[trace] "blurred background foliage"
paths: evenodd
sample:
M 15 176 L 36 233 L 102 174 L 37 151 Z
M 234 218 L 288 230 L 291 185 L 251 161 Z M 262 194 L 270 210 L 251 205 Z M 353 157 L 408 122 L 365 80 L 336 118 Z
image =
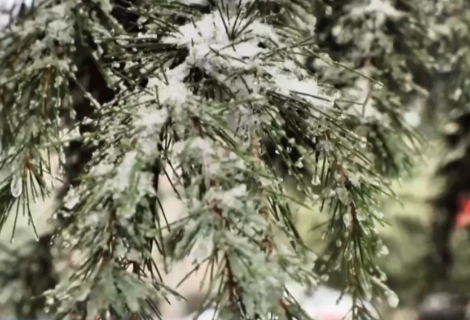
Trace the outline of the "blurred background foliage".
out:
M 417 156 L 417 166 L 405 176 L 395 179 L 393 183 L 394 199 L 386 198 L 381 199 L 381 208 L 388 223 L 378 227 L 382 239 L 390 252 L 384 254 L 378 262 L 388 279 L 387 283 L 400 296 L 400 307 L 405 308 L 416 308 L 422 301 L 426 295 L 435 290 L 429 280 L 433 275 L 434 264 L 431 258 L 435 250 L 432 240 L 432 223 L 434 216 L 433 208 L 428 201 L 444 187 L 442 180 L 435 176 L 435 171 L 442 154 L 442 147 L 438 138 L 426 145 L 422 155 Z M 452 232 L 451 246 L 454 257 L 454 264 L 451 271 L 448 290 L 466 297 L 470 286 L 470 250 L 468 234 L 465 229 L 459 229 Z M 299 230 L 310 246 L 317 252 L 321 252 L 327 248 L 327 243 L 322 236 L 327 227 L 328 217 L 320 212 L 319 207 L 309 210 L 297 205 L 296 211 Z M 340 274 L 332 275 L 327 282 L 333 287 L 340 289 L 344 287 L 344 277 Z M 292 189 L 293 196 L 299 199 L 303 198 Z

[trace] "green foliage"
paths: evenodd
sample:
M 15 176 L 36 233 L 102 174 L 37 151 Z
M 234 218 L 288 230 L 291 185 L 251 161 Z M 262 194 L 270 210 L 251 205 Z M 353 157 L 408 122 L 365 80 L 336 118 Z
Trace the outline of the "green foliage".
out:
M 434 41 L 424 36 L 434 19 L 413 7 L 378 9 L 364 0 L 336 2 L 328 7 L 328 1 L 238 0 L 197 1 L 141 0 L 132 2 L 113 0 L 43 0 L 2 32 L 0 40 L 0 168 L 12 171 L 0 184 L 0 228 L 15 207 L 33 215 L 30 206 L 35 199 L 49 194 L 53 177 L 49 155 L 58 154 L 66 191 L 59 193 L 53 232 L 67 250 L 80 253 L 79 267 L 70 274 L 61 276 L 56 287 L 46 292 L 48 312 L 54 316 L 83 319 L 151 317 L 159 314 L 153 300 L 179 294 L 162 283 L 153 251 L 157 250 L 169 264 L 192 256 L 196 269 L 203 263 L 210 263 L 210 294 L 203 307 L 215 306 L 221 318 L 306 318 L 285 287 L 292 281 L 315 287 L 330 272 L 340 271 L 355 302 L 351 311 L 353 319 L 373 318 L 365 304 L 385 295 L 393 306 L 399 302 L 386 286 L 376 258 L 386 251 L 377 229 L 386 222 L 379 210 L 381 196 L 392 194 L 388 180 L 408 170 L 419 139 L 404 119 L 414 98 L 426 92 L 416 74 L 434 75 Z M 303 207 L 319 207 L 327 218 L 327 249 L 314 270 L 317 257 L 303 242 L 290 209 L 292 202 L 276 162 L 281 158 L 288 175 L 302 197 Z M 186 207 L 188 215 L 170 224 L 160 204 L 159 180 L 169 176 L 176 194 Z M 308 62 L 313 56 L 320 65 L 314 73 Z M 275 159 L 266 148 L 274 144 Z M 169 251 L 165 235 L 174 245 Z

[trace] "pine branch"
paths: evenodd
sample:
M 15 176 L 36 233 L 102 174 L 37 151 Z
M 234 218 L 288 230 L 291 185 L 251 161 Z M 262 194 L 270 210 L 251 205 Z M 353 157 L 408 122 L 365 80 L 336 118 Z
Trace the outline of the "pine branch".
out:
M 411 42 L 388 61 L 387 53 L 393 40 L 388 29 L 392 23 L 396 33 L 411 31 L 412 18 L 393 13 L 377 32 L 388 37 L 378 52 L 364 52 L 352 42 L 356 34 L 336 38 L 335 25 L 349 26 L 358 10 L 352 2 L 334 5 L 334 15 L 328 16 L 326 1 L 317 7 L 308 1 L 218 1 L 189 1 L 185 4 L 171 0 L 111 1 L 45 1 L 23 20 L 6 30 L 1 42 L 0 73 L 2 167 L 17 167 L 2 189 L 0 221 L 4 221 L 14 203 L 29 205 L 26 177 L 42 181 L 43 172 L 35 167 L 45 162 L 44 153 L 66 153 L 68 160 L 60 161 L 67 184 L 63 204 L 57 210 L 57 236 L 63 238 L 70 251 L 79 252 L 83 258 L 71 275 L 61 278 L 57 286 L 45 294 L 51 302 L 50 309 L 56 315 L 83 318 L 145 318 L 159 314 L 151 300 L 179 294 L 162 283 L 152 251 L 154 247 L 171 263 L 190 257 L 195 260 L 195 269 L 208 262 L 210 294 L 202 306 L 215 305 L 217 316 L 243 319 L 276 317 L 302 319 L 308 317 L 285 287 L 292 281 L 314 287 L 321 278 L 314 272 L 315 254 L 301 241 L 274 155 L 278 158 L 305 198 L 306 206 L 318 203 L 329 218 L 329 237 L 334 240 L 324 260 L 331 269 L 342 268 L 355 302 L 351 311 L 354 320 L 373 317 L 366 305 L 371 298 L 386 295 L 392 305 L 398 302 L 386 287 L 374 259 L 385 250 L 375 228 L 385 220 L 377 212 L 377 197 L 390 193 L 387 178 L 397 176 L 411 165 L 409 158 L 415 148 L 406 143 L 417 139 L 403 118 L 405 94 L 409 85 L 418 93 L 419 88 L 397 69 L 408 66 L 403 51 L 414 50 L 413 64 L 426 65 L 427 52 L 418 52 L 420 43 Z M 170 225 L 161 206 L 158 184 L 160 175 L 176 177 L 170 182 L 189 214 Z M 316 77 L 306 65 L 306 57 L 322 58 L 331 68 Z M 332 59 L 325 53 L 333 36 L 345 51 Z M 356 95 L 361 79 L 367 83 L 367 98 Z M 321 32 L 314 32 L 316 14 L 324 19 Z M 78 129 L 76 136 L 63 137 L 64 127 Z M 174 241 L 171 253 L 165 245 L 164 232 Z M 362 33 L 369 24 L 364 20 L 355 33 Z M 379 16 L 366 12 L 374 22 Z M 59 118 L 68 118 L 65 127 Z

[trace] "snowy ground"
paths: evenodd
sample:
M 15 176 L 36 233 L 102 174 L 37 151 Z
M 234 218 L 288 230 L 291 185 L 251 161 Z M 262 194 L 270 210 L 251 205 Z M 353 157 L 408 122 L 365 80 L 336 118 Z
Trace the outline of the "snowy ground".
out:
M 320 287 L 309 295 L 298 300 L 304 309 L 313 319 L 324 320 L 342 320 L 348 312 L 351 304 L 350 297 L 343 298 L 337 305 L 336 302 L 339 297 L 339 293 L 337 291 L 324 287 Z M 212 320 L 214 316 L 214 310 L 211 309 L 204 312 L 199 316 L 198 320 Z M 195 314 L 191 314 L 181 317 L 177 317 L 173 318 L 169 317 L 163 320 L 192 320 Z

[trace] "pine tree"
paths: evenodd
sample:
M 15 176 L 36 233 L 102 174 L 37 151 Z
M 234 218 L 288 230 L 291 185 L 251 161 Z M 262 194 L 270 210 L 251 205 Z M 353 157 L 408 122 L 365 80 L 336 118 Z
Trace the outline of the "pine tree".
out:
M 335 1 L 332 5 L 334 10 L 328 15 L 323 15 L 319 24 L 321 47 L 329 49 L 332 57 L 339 61 L 343 59 L 347 63 L 355 63 L 351 66 L 356 70 L 368 71 L 371 77 L 382 80 L 385 85 L 384 90 L 372 92 L 368 101 L 379 109 L 397 110 L 397 112 L 414 111 L 417 97 L 425 101 L 422 112 L 423 119 L 421 128 L 429 136 L 441 135 L 440 125 L 460 114 L 468 112 L 468 54 L 468 48 L 462 45 L 468 36 L 469 16 L 468 1 L 421 1 L 397 1 L 386 4 L 379 1 Z M 429 240 L 433 239 L 434 247 L 430 254 L 423 254 L 424 260 L 419 262 L 423 273 L 424 284 L 406 282 L 420 293 L 448 281 L 446 274 L 450 269 L 451 255 L 448 242 L 455 216 L 460 209 L 459 197 L 468 187 L 468 180 L 463 174 L 468 166 L 465 154 L 467 122 L 462 116 L 458 121 L 458 132 L 454 132 L 450 138 L 457 139 L 459 145 L 446 145 L 444 153 L 444 158 L 436 173 L 437 178 L 444 178 L 444 186 L 437 196 L 433 195 L 430 202 L 434 206 L 435 224 Z M 346 76 L 344 68 L 335 70 L 318 68 L 323 80 L 345 87 L 344 91 L 350 90 L 353 82 L 362 79 L 358 76 Z M 396 147 L 390 144 L 390 139 L 382 146 L 385 156 L 379 163 L 388 164 L 396 159 L 395 154 Z M 372 117 L 365 125 L 371 133 L 378 129 L 377 137 L 389 136 L 386 126 L 376 125 L 377 117 Z M 409 229 L 411 220 L 407 219 L 396 222 L 396 228 Z M 419 230 L 420 226 L 415 226 L 413 230 Z M 457 153 L 461 155 L 452 159 Z
M 430 106 L 435 118 L 442 119 L 446 125 L 441 132 L 443 137 L 443 152 L 435 174 L 437 182 L 443 182 L 443 186 L 438 194 L 431 197 L 430 202 L 433 207 L 432 235 L 434 247 L 428 265 L 432 266 L 428 273 L 427 288 L 449 289 L 456 283 L 452 268 L 454 264 L 454 255 L 451 251 L 450 245 L 451 237 L 455 230 L 457 214 L 463 209 L 463 202 L 468 192 L 469 184 L 467 173 L 469 164 L 468 152 L 469 102 L 468 90 L 469 50 L 461 44 L 467 41 L 470 22 L 470 7 L 467 1 L 440 1 L 423 7 L 423 12 L 427 14 L 428 24 L 434 26 L 428 33 L 430 39 L 429 52 L 434 57 L 432 67 L 433 78 L 435 83 L 432 87 L 434 92 L 430 97 Z
M 432 41 L 430 47 L 431 53 L 435 58 L 433 66 L 434 78 L 438 84 L 435 89 L 436 93 L 434 97 L 436 110 L 435 117 L 440 117 L 446 120 L 444 121 L 453 120 L 456 116 L 469 111 L 468 108 L 469 101 L 468 92 L 469 81 L 467 76 L 469 68 L 469 50 L 461 44 L 468 40 L 470 21 L 470 6 L 468 2 L 464 1 L 440 1 L 433 5 L 427 4 L 425 13 L 434 13 L 429 16 L 430 23 L 434 26 L 429 33 L 429 37 Z
M 44 293 L 48 301 L 43 307 L 51 316 L 78 319 L 133 319 L 159 316 L 153 300 L 179 294 L 161 282 L 153 251 L 157 249 L 169 264 L 190 256 L 195 260 L 195 270 L 203 263 L 208 263 L 211 294 L 200 309 L 214 305 L 220 318 L 306 318 L 285 286 L 292 282 L 314 287 L 330 273 L 340 271 L 354 300 L 352 319 L 373 319 L 365 303 L 386 296 L 392 305 L 398 304 L 397 297 L 385 286 L 385 275 L 378 269 L 374 258 L 387 252 L 375 228 L 385 220 L 377 210 L 379 197 L 390 192 L 387 179 L 398 175 L 409 166 L 415 136 L 404 119 L 409 82 L 407 73 L 396 79 L 400 71 L 427 62 L 427 51 L 409 63 L 388 37 L 376 57 L 352 45 L 355 33 L 340 41 L 331 39 L 338 27 L 331 21 L 347 26 L 349 9 L 369 10 L 366 1 L 333 2 L 325 1 L 181 0 L 42 0 L 3 30 L 0 42 L 0 167 L 11 172 L 1 185 L 1 221 L 22 209 L 34 220 L 30 207 L 33 200 L 52 191 L 50 154 L 59 154 L 64 185 L 58 196 L 53 232 L 41 237 L 42 250 L 50 251 L 55 245 L 80 254 L 79 266 L 69 274 L 57 278 L 57 285 Z M 331 244 L 325 254 L 317 257 L 305 244 L 297 231 L 278 160 L 304 197 L 301 206 L 319 205 L 329 220 L 326 234 Z M 188 209 L 188 216 L 170 225 L 159 203 L 159 179 L 171 176 L 175 192 Z M 400 10 L 401 23 L 392 23 L 397 17 L 372 10 L 365 15 L 364 27 L 381 20 L 387 28 L 422 23 L 416 17 Z M 325 66 L 315 74 L 308 63 L 312 57 Z M 398 51 L 391 61 L 384 55 Z M 357 82 L 365 78 L 366 91 Z M 370 73 L 358 69 L 372 65 Z M 330 46 L 338 41 L 336 53 Z M 365 35 L 379 30 L 374 26 Z

